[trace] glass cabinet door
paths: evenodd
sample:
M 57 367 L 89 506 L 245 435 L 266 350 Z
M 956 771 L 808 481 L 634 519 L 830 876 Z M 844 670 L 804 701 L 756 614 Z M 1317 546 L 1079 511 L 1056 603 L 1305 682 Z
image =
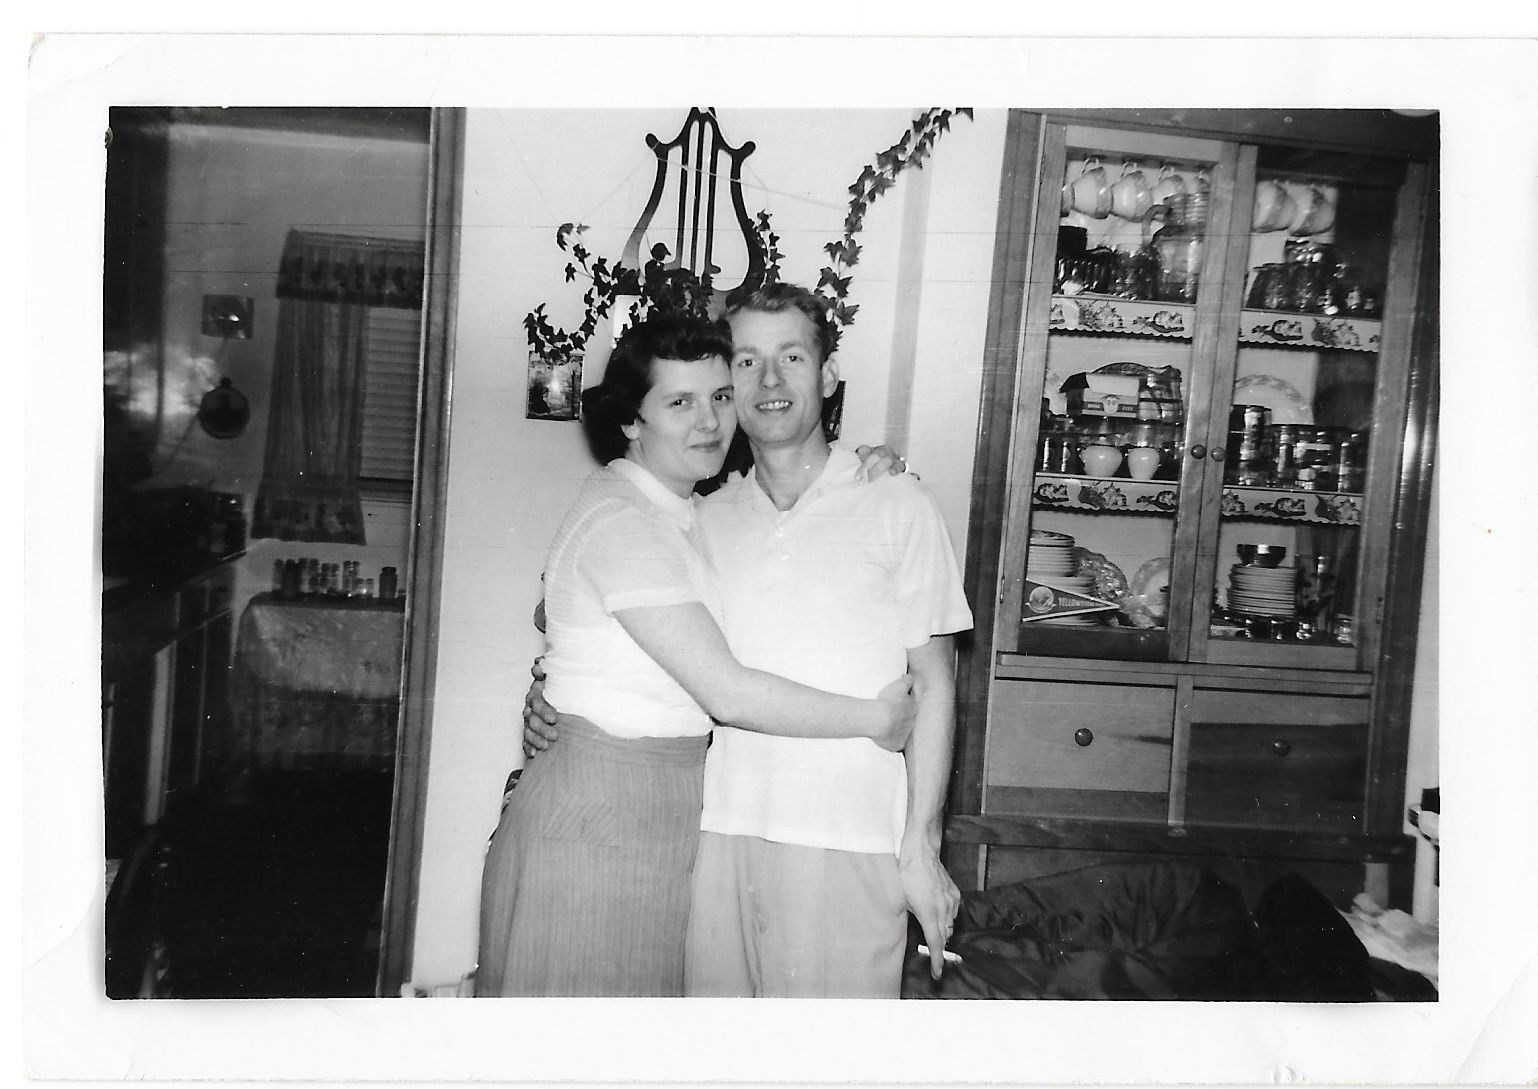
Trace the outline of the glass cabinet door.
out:
M 1245 148 L 1235 206 L 1233 287 L 1238 317 L 1219 367 L 1224 388 L 1215 400 L 1208 441 L 1222 471 L 1214 550 L 1194 619 L 1206 632 L 1193 648 L 1203 660 L 1354 668 L 1360 639 L 1364 573 L 1371 574 L 1364 555 L 1364 528 L 1371 518 L 1390 516 L 1367 501 L 1375 442 L 1398 444 L 1398 434 L 1374 435 L 1374 418 L 1386 416 L 1383 355 L 1386 309 L 1394 303 L 1395 225 L 1403 210 L 1403 169 L 1350 158 L 1283 149 Z
M 1000 646 L 1023 654 L 1137 660 L 1179 659 L 1187 651 L 1202 473 L 1190 436 L 1206 434 L 1217 343 L 1200 331 L 1215 327 L 1227 254 L 1217 227 L 1230 212 L 1237 148 L 1220 142 L 1065 126 L 1047 126 L 1028 286 L 1012 481 L 1010 546 L 1006 548 Z

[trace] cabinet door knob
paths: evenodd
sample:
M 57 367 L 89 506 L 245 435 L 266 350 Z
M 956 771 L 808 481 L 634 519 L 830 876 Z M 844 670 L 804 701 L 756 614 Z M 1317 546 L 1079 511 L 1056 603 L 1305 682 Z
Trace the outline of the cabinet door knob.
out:
M 1087 747 L 1094 741 L 1094 733 L 1086 726 L 1075 731 L 1073 738 L 1076 744 L 1081 747 Z
M 1286 739 L 1278 738 L 1273 741 L 1271 746 L 1276 755 L 1283 757 L 1287 756 L 1291 751 L 1292 746 Z
M 1211 459 L 1215 462 L 1222 462 L 1226 455 L 1226 450 L 1221 447 L 1215 447 L 1211 452 Z
M 1193 459 L 1200 460 L 1204 458 L 1207 452 L 1204 444 L 1196 444 L 1190 447 L 1190 454 Z

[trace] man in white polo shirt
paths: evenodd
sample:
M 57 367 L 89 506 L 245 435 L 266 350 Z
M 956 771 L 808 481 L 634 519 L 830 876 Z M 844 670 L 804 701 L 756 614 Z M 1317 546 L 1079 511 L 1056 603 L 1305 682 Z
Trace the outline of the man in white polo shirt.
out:
M 740 663 L 836 693 L 869 698 L 904 670 L 914 675 L 918 722 L 903 754 L 890 753 L 867 741 L 783 739 L 718 725 L 707 757 L 702 828 L 686 954 L 685 993 L 698 996 L 898 997 L 909 910 L 918 918 L 930 950 L 932 974 L 938 978 L 960 895 L 938 858 L 954 727 L 954 652 L 952 634 L 972 627 L 953 550 L 937 505 L 912 476 L 885 476 L 863 484 L 856 455 L 830 446 L 821 427 L 822 404 L 838 383 L 832 329 L 818 298 L 804 288 L 778 283 L 761 289 L 728 309 L 734 344 L 732 375 L 738 421 L 752 448 L 754 467 L 695 505 L 700 544 L 719 581 L 729 647 Z M 554 732 L 526 713 L 525 741 L 539 749 Z M 555 718 L 535 687 L 530 696 L 535 711 Z
M 741 663 L 841 694 L 872 697 L 896 672 L 913 673 L 919 705 L 917 726 L 903 755 L 886 752 L 866 741 L 804 741 L 717 727 L 707 756 L 704 811 L 686 959 L 686 994 L 707 996 L 897 997 L 910 910 L 923 927 L 936 976 L 960 897 L 938 856 L 954 725 L 954 633 L 972 627 L 957 565 L 938 506 L 912 477 L 890 476 L 861 484 L 855 454 L 829 446 L 821 427 L 822 402 L 838 384 L 831 329 L 816 295 L 781 283 L 760 290 L 728 310 L 734 349 L 732 370 L 737 418 L 752 447 L 754 466 L 696 506 L 701 542 L 721 586 L 728 644 Z

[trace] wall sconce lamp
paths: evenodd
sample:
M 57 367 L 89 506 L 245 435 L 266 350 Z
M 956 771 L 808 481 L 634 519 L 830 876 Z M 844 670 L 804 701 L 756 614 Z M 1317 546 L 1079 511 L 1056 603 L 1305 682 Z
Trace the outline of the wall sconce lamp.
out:
M 249 297 L 205 294 L 203 299 L 202 330 L 203 335 L 229 339 L 250 339 L 253 313 L 253 299 Z
M 249 421 L 250 409 L 248 399 L 234 387 L 230 378 L 225 377 L 202 398 L 196 418 L 204 431 L 216 439 L 234 438 L 243 433 Z M 251 297 L 206 294 L 203 299 L 202 334 L 226 341 L 234 339 L 249 340 L 252 334 L 253 301 Z M 225 345 L 221 344 L 219 354 L 222 358 Z
M 225 377 L 220 380 L 218 385 L 203 396 L 197 414 L 197 419 L 204 432 L 217 439 L 228 439 L 236 437 L 243 433 L 249 421 L 250 409 L 248 399 L 233 386 L 231 379 Z

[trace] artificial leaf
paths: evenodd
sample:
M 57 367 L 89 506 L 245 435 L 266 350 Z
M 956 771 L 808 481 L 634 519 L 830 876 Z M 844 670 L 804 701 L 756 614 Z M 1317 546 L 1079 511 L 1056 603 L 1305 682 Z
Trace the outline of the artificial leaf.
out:
M 569 283 L 573 281 L 576 277 L 576 268 L 573 264 L 568 263 L 565 269 L 565 280 Z
M 571 222 L 561 224 L 558 228 L 556 238 L 556 243 L 559 248 L 564 251 L 567 247 L 567 237 L 573 231 L 574 226 Z

